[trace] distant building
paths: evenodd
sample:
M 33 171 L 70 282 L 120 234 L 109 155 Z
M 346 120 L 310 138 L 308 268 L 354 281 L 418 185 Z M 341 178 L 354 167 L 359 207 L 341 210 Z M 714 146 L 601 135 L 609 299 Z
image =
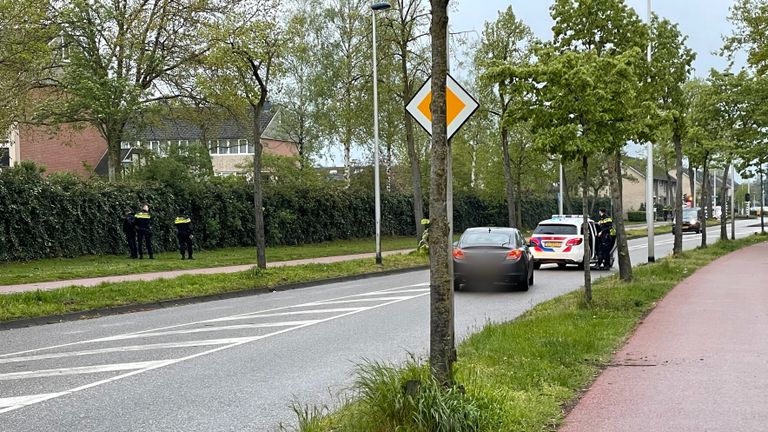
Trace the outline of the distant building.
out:
M 242 167 L 251 165 L 254 149 L 249 126 L 240 123 L 229 117 L 220 115 L 207 117 L 197 114 L 198 121 L 190 120 L 181 115 L 180 110 L 176 110 L 144 125 L 128 125 L 121 146 L 121 158 L 124 168 L 141 161 L 143 152 L 153 151 L 162 156 L 172 144 L 184 146 L 194 143 L 201 143 L 208 147 L 215 175 L 232 175 L 243 171 Z M 0 168 L 28 160 L 44 167 L 48 173 L 63 171 L 85 174 L 94 172 L 100 175 L 107 175 L 107 142 L 92 125 L 73 126 L 65 125 L 58 128 L 23 126 L 12 129 L 7 140 L 0 141 Z M 282 129 L 280 111 L 275 105 L 267 104 L 261 119 L 263 153 L 285 156 L 298 156 L 298 147 Z

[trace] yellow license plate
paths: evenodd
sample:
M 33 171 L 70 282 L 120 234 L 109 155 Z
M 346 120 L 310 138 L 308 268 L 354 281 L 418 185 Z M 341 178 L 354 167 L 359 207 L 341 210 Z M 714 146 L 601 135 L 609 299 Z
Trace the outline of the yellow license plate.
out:
M 557 248 L 561 247 L 562 243 L 563 242 L 544 242 L 544 246 L 547 247 Z

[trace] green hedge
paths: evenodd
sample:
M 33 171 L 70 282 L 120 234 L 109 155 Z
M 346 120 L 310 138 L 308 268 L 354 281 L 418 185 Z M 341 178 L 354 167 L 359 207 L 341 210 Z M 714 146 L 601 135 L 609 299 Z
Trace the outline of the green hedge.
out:
M 646 220 L 646 212 L 644 211 L 631 211 L 627 213 L 627 220 L 630 222 L 645 222 Z
M 174 185 L 150 182 L 128 181 L 109 183 L 101 179 L 84 179 L 69 175 L 55 174 L 45 178 L 33 165 L 24 165 L 0 173 L 0 261 L 127 253 L 121 226 L 124 208 L 136 209 L 143 200 L 149 202 L 153 213 L 154 246 L 160 251 L 176 249 L 174 219 L 179 208 L 191 212 L 197 247 L 204 249 L 255 245 L 252 186 L 242 178 L 216 178 L 203 182 L 190 182 Z M 365 190 L 344 188 L 338 183 L 331 182 L 307 186 L 267 186 L 264 198 L 267 245 L 293 245 L 373 236 L 374 194 Z M 460 232 L 468 227 L 485 225 L 506 226 L 507 217 L 506 206 L 502 200 L 486 201 L 475 196 L 458 194 L 454 203 L 455 231 Z M 382 198 L 382 233 L 389 235 L 415 235 L 411 196 L 397 193 L 383 193 Z M 524 226 L 530 228 L 557 211 L 555 199 L 527 197 L 522 203 Z M 575 203 L 575 211 L 580 212 L 580 206 Z

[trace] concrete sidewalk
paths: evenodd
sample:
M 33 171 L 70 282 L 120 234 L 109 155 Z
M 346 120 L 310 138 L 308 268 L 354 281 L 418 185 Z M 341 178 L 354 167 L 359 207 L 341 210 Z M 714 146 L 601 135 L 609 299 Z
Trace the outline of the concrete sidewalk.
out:
M 684 281 L 666 296 L 645 320 L 568 416 L 560 432 L 689 431 L 768 431 L 768 277 L 768 243 L 762 243 L 725 256 L 701 269 Z
M 13 285 L 0 286 L 0 294 L 6 294 L 40 290 L 51 290 L 71 286 L 95 286 L 105 282 L 146 281 L 161 279 L 169 279 L 184 275 L 203 275 L 241 272 L 251 269 L 256 264 L 248 264 L 244 265 L 230 266 L 146 273 L 100 277 L 81 279 L 55 281 Z M 359 259 L 375 258 L 375 253 L 367 253 L 351 255 L 325 257 L 268 263 L 267 268 L 292 266 L 308 264 L 326 264 Z M 382 252 L 382 256 L 411 253 L 413 249 Z

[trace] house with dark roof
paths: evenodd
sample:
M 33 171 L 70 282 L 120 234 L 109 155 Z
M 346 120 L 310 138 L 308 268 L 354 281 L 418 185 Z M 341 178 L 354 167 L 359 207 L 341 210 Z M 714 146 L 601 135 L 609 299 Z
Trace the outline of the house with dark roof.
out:
M 123 166 L 127 167 L 136 163 L 141 163 L 144 152 L 151 151 L 162 157 L 173 144 L 181 148 L 194 144 L 202 144 L 206 146 L 211 157 L 214 173 L 222 176 L 248 173 L 253 160 L 254 148 L 249 125 L 228 115 L 224 111 L 182 110 L 177 109 L 166 113 L 143 125 L 129 125 L 125 139 L 121 144 Z M 260 119 L 262 131 L 261 140 L 264 153 L 282 156 L 298 156 L 298 147 L 281 125 L 281 111 L 274 105 L 267 103 Z

